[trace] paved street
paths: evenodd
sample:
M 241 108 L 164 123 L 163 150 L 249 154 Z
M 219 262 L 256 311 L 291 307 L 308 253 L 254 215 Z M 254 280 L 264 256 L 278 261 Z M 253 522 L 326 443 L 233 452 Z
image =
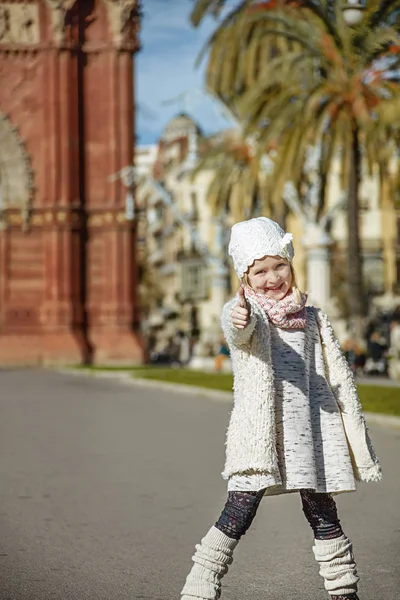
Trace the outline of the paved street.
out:
M 137 387 L 112 380 L 28 370 L 24 371 L 0 371 L 0 600 L 176 600 L 190 565 L 194 546 L 219 514 L 225 499 L 225 483 L 219 475 L 223 465 L 224 437 L 231 406 L 226 401 Z M 224 581 L 223 600 L 322 600 L 326 597 L 311 550 L 312 536 L 301 511 L 298 495 L 264 500 L 252 529 L 239 544 L 231 570 Z M 370 428 L 386 474 L 383 484 L 360 485 L 358 493 L 341 496 L 338 501 L 343 527 L 353 540 L 362 580 L 359 600 L 394 600 L 399 598 L 400 521 L 399 516 L 400 480 L 399 475 L 400 429 Z

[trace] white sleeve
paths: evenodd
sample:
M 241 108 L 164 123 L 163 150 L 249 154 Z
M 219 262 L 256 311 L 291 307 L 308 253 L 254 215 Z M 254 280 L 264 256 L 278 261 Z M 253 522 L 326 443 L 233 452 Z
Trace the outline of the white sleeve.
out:
M 315 309 L 325 360 L 326 376 L 341 412 L 343 424 L 348 442 L 351 451 L 356 478 L 362 481 L 379 481 L 382 476 L 381 468 L 373 447 L 366 424 L 354 377 L 326 314 L 319 309 Z
M 249 304 L 250 314 L 250 318 L 249 322 L 245 328 L 241 329 L 236 328 L 232 323 L 231 312 L 238 302 L 238 295 L 233 299 L 225 304 L 222 310 L 221 319 L 221 323 L 225 338 L 229 346 L 241 346 L 245 345 L 249 342 L 255 327 L 257 319 L 251 306 Z

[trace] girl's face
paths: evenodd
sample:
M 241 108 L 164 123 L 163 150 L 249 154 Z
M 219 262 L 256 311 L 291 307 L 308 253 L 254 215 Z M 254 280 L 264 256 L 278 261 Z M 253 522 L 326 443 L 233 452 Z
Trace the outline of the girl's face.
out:
M 292 285 L 292 273 L 290 265 L 286 260 L 279 256 L 268 256 L 255 261 L 253 265 L 248 269 L 247 275 L 248 281 L 251 287 L 258 293 L 263 293 L 268 297 L 277 301 L 282 300 L 290 290 Z

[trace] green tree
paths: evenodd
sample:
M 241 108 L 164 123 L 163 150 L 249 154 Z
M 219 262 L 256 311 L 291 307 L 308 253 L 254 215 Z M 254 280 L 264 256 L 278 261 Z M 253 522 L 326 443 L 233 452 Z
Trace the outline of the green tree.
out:
M 344 22 L 343 11 L 346 2 L 302 0 L 296 1 L 271 0 L 267 2 L 242 1 L 227 15 L 210 40 L 207 74 L 207 85 L 213 93 L 229 106 L 233 101 L 245 118 L 244 133 L 253 136 L 260 153 L 265 153 L 273 145 L 279 149 L 275 161 L 276 168 L 274 180 L 275 194 L 279 195 L 286 178 L 296 181 L 301 175 L 307 146 L 322 140 L 328 167 L 333 156 L 340 152 L 341 157 L 343 185 L 347 186 L 348 260 L 349 307 L 351 316 L 359 331 L 361 318 L 365 312 L 359 225 L 359 189 L 362 160 L 371 167 L 378 164 L 383 175 L 396 137 L 400 112 L 399 75 L 400 63 L 399 24 L 400 0 L 369 0 L 362 21 L 358 26 L 350 27 Z M 198 0 L 191 19 L 196 24 L 208 13 L 218 14 L 226 4 L 221 0 Z
M 267 156 L 261 156 L 251 139 L 245 137 L 238 126 L 224 131 L 220 134 L 208 138 L 201 148 L 200 158 L 192 174 L 194 179 L 199 171 L 209 171 L 212 175 L 210 184 L 207 191 L 207 201 L 214 215 L 228 214 L 235 221 L 258 214 L 270 214 L 276 218 L 280 217 L 281 204 L 274 207 L 268 202 L 268 179 L 266 166 Z

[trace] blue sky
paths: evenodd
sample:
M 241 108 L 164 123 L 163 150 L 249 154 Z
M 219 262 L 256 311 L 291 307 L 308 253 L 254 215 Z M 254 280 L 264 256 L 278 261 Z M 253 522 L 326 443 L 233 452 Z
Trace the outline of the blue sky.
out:
M 203 91 L 205 63 L 199 67 L 195 66 L 196 59 L 201 49 L 215 27 L 215 21 L 209 17 L 197 30 L 189 23 L 189 16 L 194 0 L 145 0 L 141 34 L 142 51 L 136 56 L 136 100 L 138 107 L 136 120 L 138 145 L 153 143 L 159 138 L 167 121 L 176 114 L 183 111 L 195 118 L 205 133 L 211 133 L 232 124 L 222 114 L 220 108 Z

